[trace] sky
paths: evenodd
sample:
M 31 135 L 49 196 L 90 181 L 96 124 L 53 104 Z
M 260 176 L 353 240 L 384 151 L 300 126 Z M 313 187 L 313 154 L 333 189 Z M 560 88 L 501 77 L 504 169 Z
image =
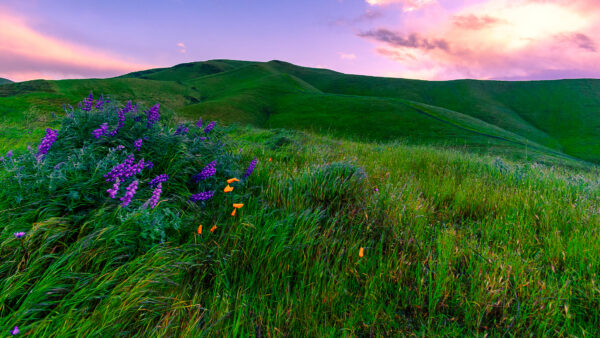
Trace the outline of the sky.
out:
M 36 79 L 97 78 L 111 77 L 143 69 L 172 66 L 180 63 L 216 59 L 229 59 L 259 61 L 281 60 L 308 67 L 327 68 L 345 73 L 430 80 L 475 79 L 518 80 L 544 80 L 570 78 L 600 78 L 600 0 L 153 0 L 103 0 L 0 0 L 0 77 L 21 81 Z

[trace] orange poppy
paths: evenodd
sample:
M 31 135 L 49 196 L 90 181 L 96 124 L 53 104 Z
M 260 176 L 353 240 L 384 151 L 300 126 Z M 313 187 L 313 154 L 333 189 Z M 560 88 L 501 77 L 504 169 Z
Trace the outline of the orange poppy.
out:
M 238 209 L 243 207 L 244 205 L 245 204 L 237 203 L 238 204 L 234 203 L 233 206 L 234 208 Z
M 237 208 L 236 210 L 234 207 L 233 213 L 232 211 L 231 216 L 235 216 Z
M 362 246 L 359 251 L 359 257 L 360 257 L 362 258 L 364 254 L 364 249 Z
M 217 227 L 215 224 L 210 230 L 211 233 L 214 232 Z
M 204 227 L 200 224 L 198 228 L 198 233 L 199 235 L 202 234 L 202 227 Z
M 268 161 L 271 162 L 272 160 L 270 157 Z
M 228 185 L 224 188 L 224 192 L 227 193 L 233 191 L 233 187 L 232 187 L 229 185 Z
M 230 178 L 232 179 L 228 179 L 227 182 L 229 184 L 233 183 L 234 182 L 239 182 L 240 180 L 236 178 Z

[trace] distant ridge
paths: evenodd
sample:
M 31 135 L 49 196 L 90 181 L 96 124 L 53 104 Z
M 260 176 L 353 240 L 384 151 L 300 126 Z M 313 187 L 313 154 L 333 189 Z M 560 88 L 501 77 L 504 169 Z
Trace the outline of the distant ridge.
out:
M 231 123 L 250 124 L 261 127 L 305 130 L 364 141 L 384 141 L 403 140 L 413 144 L 433 144 L 495 154 L 510 154 L 527 157 L 536 152 L 548 158 L 550 162 L 556 159 L 581 160 L 600 163 L 600 80 L 592 79 L 511 82 L 470 80 L 428 81 L 343 74 L 332 70 L 302 67 L 278 60 L 262 62 L 227 60 L 210 60 L 180 64 L 173 67 L 153 69 L 126 74 L 115 78 L 49 81 L 41 80 L 14 83 L 0 87 L 0 115 L 18 116 L 34 105 L 41 110 L 55 110 L 64 103 L 75 103 L 92 91 L 96 94 L 109 94 L 121 101 L 136 100 L 148 105 L 160 102 L 162 107 L 175 110 L 182 118 L 193 120 L 201 117 Z
M 0 78 L 0 85 L 2 84 L 13 83 L 13 81 L 9 80 L 10 79 Z

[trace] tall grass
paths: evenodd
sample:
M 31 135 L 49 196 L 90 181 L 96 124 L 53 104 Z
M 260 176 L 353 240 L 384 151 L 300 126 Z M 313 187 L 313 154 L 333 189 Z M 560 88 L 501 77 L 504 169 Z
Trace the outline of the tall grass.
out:
M 23 333 L 39 336 L 238 336 L 253 335 L 262 336 L 477 335 L 598 335 L 600 325 L 598 276 L 600 265 L 598 172 L 520 163 L 423 146 L 388 143 L 355 143 L 305 133 L 234 126 L 217 130 L 224 138 L 223 158 L 230 158 L 231 175 L 238 175 L 255 156 L 259 162 L 250 179 L 231 196 L 221 194 L 204 208 L 189 204 L 181 195 L 188 193 L 185 181 L 174 182 L 154 211 L 127 211 L 105 201 L 102 192 L 85 194 L 102 181 L 103 170 L 63 169 L 77 174 L 59 182 L 48 176 L 17 203 L 14 198 L 18 168 L 7 167 L 0 171 L 0 327 L 7 332 L 17 324 Z M 172 142 L 167 151 L 151 150 L 161 171 L 192 174 L 220 148 L 207 148 L 204 154 L 187 159 L 184 140 L 173 136 L 168 124 L 155 136 Z M 110 148 L 98 145 L 98 150 L 80 153 L 68 147 L 54 162 L 67 160 L 69 167 L 81 163 L 103 163 L 98 157 Z M 165 236 L 151 237 L 147 231 L 157 225 L 177 224 Z M 245 203 L 234 218 L 230 216 L 231 203 Z M 31 185 L 42 179 L 36 172 L 27 172 Z M 22 241 L 12 236 L 17 230 L 28 233 Z M 50 181 L 57 193 L 45 194 Z M 197 235 L 198 224 L 204 224 L 203 234 Z M 196 165 L 192 170 L 177 162 Z

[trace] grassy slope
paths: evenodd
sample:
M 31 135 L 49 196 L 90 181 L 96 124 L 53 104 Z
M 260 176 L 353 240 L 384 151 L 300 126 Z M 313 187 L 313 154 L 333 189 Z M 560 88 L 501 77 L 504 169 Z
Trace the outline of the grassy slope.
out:
M 76 101 L 92 89 L 97 93 L 118 93 L 118 100 L 143 99 L 148 104 L 158 101 L 166 107 L 174 109 L 185 118 L 212 118 L 227 122 L 249 123 L 258 126 L 308 129 L 361 140 L 392 140 L 400 137 L 420 144 L 439 144 L 449 147 L 463 147 L 473 151 L 498 153 L 513 158 L 527 157 L 530 151 L 542 153 L 550 159 L 568 159 L 560 153 L 591 161 L 600 161 L 600 141 L 594 131 L 600 124 L 600 114 L 595 113 L 600 105 L 600 80 L 581 80 L 530 82 L 464 81 L 434 82 L 347 75 L 327 70 L 298 67 L 287 63 L 276 61 L 264 63 L 224 60 L 214 60 L 201 63 L 187 63 L 170 68 L 156 69 L 128 74 L 119 78 L 96 80 L 34 81 L 0 87 L 0 112 L 5 124 L 13 125 L 12 130 L 4 131 L 0 137 L 8 140 L 5 144 L 10 147 L 10 137 L 18 134 L 26 116 L 34 117 L 63 103 Z M 41 118 L 33 127 L 45 125 Z
M 0 85 L 10 83 L 12 83 L 12 81 L 4 78 L 0 78 Z

